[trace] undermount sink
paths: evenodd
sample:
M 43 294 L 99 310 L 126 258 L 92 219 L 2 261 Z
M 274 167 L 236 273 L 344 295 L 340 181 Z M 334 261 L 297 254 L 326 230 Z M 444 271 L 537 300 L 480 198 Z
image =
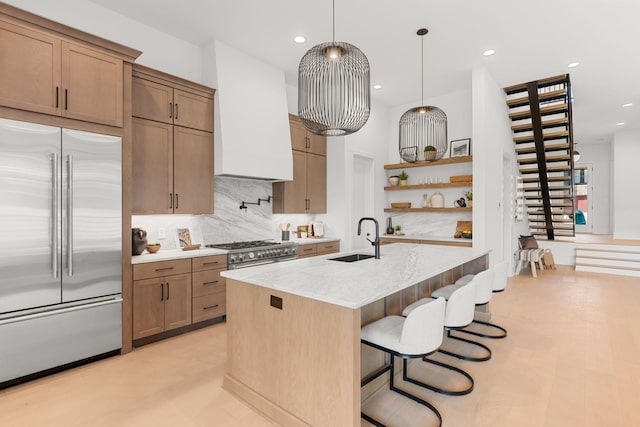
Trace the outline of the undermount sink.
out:
M 368 254 L 350 254 L 352 255 L 348 255 L 335 258 L 330 258 L 330 260 L 332 260 L 344 262 L 354 262 L 371 258 L 374 258 L 374 255 Z

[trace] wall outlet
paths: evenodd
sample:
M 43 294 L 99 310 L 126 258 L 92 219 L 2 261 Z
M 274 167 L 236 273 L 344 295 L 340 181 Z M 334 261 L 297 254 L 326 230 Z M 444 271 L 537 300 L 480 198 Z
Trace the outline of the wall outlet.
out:
M 158 231 L 158 239 L 165 239 L 167 238 L 166 233 L 166 229 L 164 228 L 159 228 Z

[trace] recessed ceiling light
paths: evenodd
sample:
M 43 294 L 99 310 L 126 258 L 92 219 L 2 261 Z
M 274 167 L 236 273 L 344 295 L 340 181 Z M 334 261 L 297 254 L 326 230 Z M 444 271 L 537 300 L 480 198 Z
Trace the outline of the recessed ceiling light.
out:
M 376 84 L 372 86 L 374 87 L 372 88 L 377 89 L 382 89 L 383 86 L 380 84 Z
M 633 103 L 627 103 L 622 106 L 624 107 L 628 107 L 633 106 Z
M 305 43 L 306 42 L 306 38 L 303 36 L 301 35 L 299 35 L 294 37 L 294 41 L 299 44 Z
M 569 64 L 568 65 L 569 68 L 573 68 L 578 66 L 581 64 L 578 62 L 573 62 Z
M 625 124 L 624 122 L 620 122 L 615 124 L 617 125 L 615 126 L 621 126 Z
M 485 50 L 483 53 L 484 56 L 491 56 L 495 54 L 496 52 L 496 51 L 492 49 L 487 49 L 489 50 Z

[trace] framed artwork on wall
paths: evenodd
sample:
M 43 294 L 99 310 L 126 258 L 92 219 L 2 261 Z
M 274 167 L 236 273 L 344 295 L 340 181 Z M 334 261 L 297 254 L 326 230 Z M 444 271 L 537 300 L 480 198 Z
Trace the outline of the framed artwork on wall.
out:
M 471 141 L 469 137 L 465 139 L 453 140 L 450 143 L 450 157 L 454 157 L 469 156 L 471 153 L 470 147 Z

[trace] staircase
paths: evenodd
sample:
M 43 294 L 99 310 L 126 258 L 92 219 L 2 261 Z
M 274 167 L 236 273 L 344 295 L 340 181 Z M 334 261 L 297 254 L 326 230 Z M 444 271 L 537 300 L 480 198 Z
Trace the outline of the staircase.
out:
M 592 272 L 599 273 L 640 277 L 640 246 L 624 245 L 580 244 L 576 246 L 576 271 Z
M 512 130 L 520 173 L 523 177 L 525 202 L 529 219 L 530 233 L 539 238 L 553 240 L 557 237 L 575 235 L 573 199 L 573 150 L 571 100 L 571 87 L 569 74 L 516 85 L 504 88 L 512 122 Z

